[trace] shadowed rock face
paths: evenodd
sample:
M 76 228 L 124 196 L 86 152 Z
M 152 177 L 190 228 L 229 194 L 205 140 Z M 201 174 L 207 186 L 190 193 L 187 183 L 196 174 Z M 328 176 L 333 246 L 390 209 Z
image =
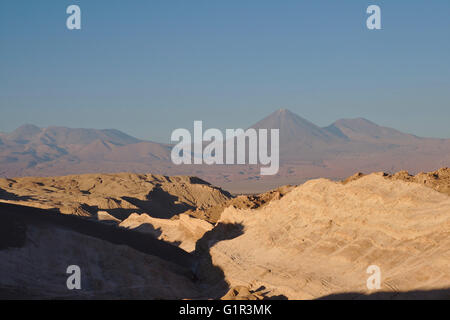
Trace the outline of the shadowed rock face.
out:
M 193 298 L 200 294 L 192 280 L 194 259 L 184 251 L 164 242 L 141 233 L 126 230 L 73 216 L 65 216 L 39 209 L 6 204 L 0 204 L 1 234 L 0 261 L 0 298 L 14 299 L 19 298 L 73 298 L 78 299 L 101 298 L 133 298 L 170 299 Z M 69 265 L 77 265 L 81 268 L 82 290 L 68 290 L 66 284 L 67 277 L 66 270 Z
M 40 209 L 0 203 L 1 234 L 0 261 L 0 298 L 5 299 L 212 299 L 218 299 L 225 295 L 229 289 L 220 268 L 212 264 L 207 243 L 203 250 L 197 249 L 191 254 L 168 242 L 158 240 L 151 234 L 104 224 L 82 217 L 62 215 Z M 240 235 L 233 230 L 240 230 L 238 225 L 222 225 L 210 231 L 203 241 L 203 235 L 198 238 L 198 244 L 213 239 L 214 243 Z M 66 270 L 70 265 L 78 265 L 81 270 L 81 290 L 68 290 L 66 284 L 67 277 Z
M 11 248 L 20 248 L 24 246 L 26 241 L 27 225 L 18 219 L 14 219 L 14 217 L 9 217 L 2 219 L 2 223 L 0 225 L 0 250 L 5 250 Z

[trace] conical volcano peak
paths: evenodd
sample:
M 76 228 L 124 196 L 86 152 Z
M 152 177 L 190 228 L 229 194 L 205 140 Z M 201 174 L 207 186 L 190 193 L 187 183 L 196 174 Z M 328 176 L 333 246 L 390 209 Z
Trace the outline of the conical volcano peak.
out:
M 282 114 L 287 114 L 292 113 L 291 111 L 285 108 L 281 108 L 277 110 L 277 113 Z
M 299 116 L 295 114 L 295 113 L 288 109 L 285 108 L 281 108 L 279 109 L 273 113 L 271 114 L 274 115 L 288 117 L 292 117 Z
M 282 108 L 274 112 L 251 127 L 257 129 L 280 129 L 280 141 L 285 143 L 293 141 L 297 142 L 302 141 L 306 141 L 310 143 L 316 142 L 320 140 L 323 141 L 330 141 L 330 139 L 334 138 L 330 133 L 317 126 L 313 123 L 301 117 L 288 109 Z
M 300 126 L 310 126 L 318 128 L 316 125 L 300 116 L 293 112 L 288 109 L 283 108 L 275 111 L 259 122 L 260 124 L 264 122 L 264 125 L 268 125 L 270 126 L 265 128 L 276 128 L 280 129 L 282 127 L 287 125 Z M 257 125 L 253 126 L 254 127 Z

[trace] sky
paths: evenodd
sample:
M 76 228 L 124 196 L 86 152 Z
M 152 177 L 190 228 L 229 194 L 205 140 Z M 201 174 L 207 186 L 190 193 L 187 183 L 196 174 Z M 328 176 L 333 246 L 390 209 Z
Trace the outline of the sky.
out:
M 364 117 L 376 123 L 420 136 L 450 138 L 450 0 L 371 1 L 301 0 L 137 0 L 130 1 L 105 0 L 0 0 L 0 132 L 10 132 L 22 124 L 31 123 L 43 127 L 55 125 L 82 128 L 115 128 L 142 139 L 169 142 L 171 132 L 177 128 L 192 129 L 194 120 L 203 120 L 205 128 L 246 128 L 279 108 L 287 108 L 320 126 L 326 126 L 338 119 Z M 81 30 L 68 30 L 66 26 L 66 8 L 73 3 L 81 8 Z M 374 4 L 381 7 L 382 30 L 367 30 L 367 7 Z

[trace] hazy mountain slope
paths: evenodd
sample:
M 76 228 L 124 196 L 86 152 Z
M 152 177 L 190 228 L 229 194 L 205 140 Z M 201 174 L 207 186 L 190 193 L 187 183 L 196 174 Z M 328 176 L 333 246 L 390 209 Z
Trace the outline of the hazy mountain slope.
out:
M 435 170 L 441 167 L 450 166 L 450 139 L 421 138 L 389 128 L 380 126 L 362 118 L 339 120 L 327 127 L 321 128 L 286 109 L 280 109 L 251 127 L 258 129 L 280 129 L 280 170 L 276 176 L 261 176 L 258 165 L 173 165 L 170 156 L 172 146 L 148 141 L 141 141 L 115 130 L 72 129 L 57 127 L 43 129 L 30 125 L 23 126 L 12 133 L 0 136 L 3 142 L 0 146 L 0 176 L 6 177 L 27 176 L 49 176 L 103 172 L 107 173 L 124 172 L 144 173 L 149 172 L 166 175 L 183 175 L 198 176 L 205 180 L 234 192 L 250 193 L 267 191 L 288 184 L 299 184 L 311 178 L 324 177 L 334 179 L 342 179 L 358 171 L 368 173 L 376 171 L 394 172 L 406 169 L 412 173 Z
M 27 124 L 18 128 L 11 133 L 9 134 L 5 134 L 4 138 L 19 143 L 24 143 L 29 141 L 34 137 L 38 135 L 41 131 L 41 128 L 38 127 L 34 125 L 28 124 Z
M 5 139 L 22 144 L 29 143 L 38 144 L 43 143 L 43 144 L 66 145 L 75 144 L 86 145 L 98 140 L 103 140 L 117 145 L 130 144 L 140 142 L 140 140 L 130 136 L 118 130 L 112 129 L 99 130 L 93 129 L 75 129 L 63 127 L 54 127 L 42 128 L 28 124 L 20 127 L 11 133 L 5 135 Z
M 340 137 L 335 135 L 332 133 L 319 127 L 305 119 L 286 109 L 280 109 L 250 127 L 257 129 L 280 129 L 280 144 L 281 148 L 285 144 L 295 143 L 299 145 L 302 144 L 313 145 L 319 143 L 331 143 L 339 141 Z
M 374 143 L 379 143 L 383 142 L 388 143 L 402 143 L 404 144 L 418 142 L 419 138 L 413 135 L 403 133 L 394 129 L 380 126 L 364 118 L 358 118 L 354 119 L 342 119 L 335 122 L 331 125 L 323 129 L 332 133 L 346 138 L 350 140 Z
M 6 176 L 10 177 L 32 175 L 46 176 L 96 172 L 100 172 L 137 171 L 148 171 L 152 168 L 154 172 L 162 172 L 159 167 L 168 168 L 170 157 L 170 150 L 169 146 L 153 142 L 140 140 L 113 129 L 102 130 L 88 129 L 75 129 L 60 127 L 39 128 L 32 125 L 24 125 L 11 133 L 2 135 L 4 144 L 0 144 L 0 176 Z

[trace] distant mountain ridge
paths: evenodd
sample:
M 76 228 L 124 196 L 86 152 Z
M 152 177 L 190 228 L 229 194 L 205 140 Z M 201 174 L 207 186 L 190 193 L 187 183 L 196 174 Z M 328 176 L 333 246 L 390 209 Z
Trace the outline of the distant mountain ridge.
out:
M 136 170 L 140 170 L 135 167 L 148 167 L 149 163 L 155 161 L 169 161 L 169 146 L 153 142 L 140 140 L 115 129 L 105 129 L 101 130 L 95 129 L 70 128 L 53 126 L 46 128 L 40 128 L 34 125 L 26 124 L 9 133 L 3 133 L 0 137 L 1 141 L 0 146 L 0 176 L 9 177 L 32 175 L 42 176 L 57 175 L 62 175 L 74 173 L 110 172 Z
M 173 165 L 170 156 L 172 145 L 141 140 L 114 129 L 74 129 L 62 127 L 39 128 L 33 125 L 24 125 L 10 133 L 0 133 L 0 177 L 33 176 L 50 176 L 89 173 L 113 173 L 120 172 L 149 173 L 168 175 L 193 175 L 232 191 L 243 192 L 263 191 L 285 184 L 297 184 L 311 178 L 322 177 L 336 179 L 345 177 L 359 171 L 364 172 L 383 171 L 390 172 L 408 170 L 412 173 L 423 171 L 432 171 L 438 168 L 450 166 L 450 139 L 423 138 L 378 125 L 364 118 L 346 119 L 338 120 L 327 127 L 320 127 L 288 110 L 280 109 L 254 124 L 249 128 L 262 129 L 280 129 L 280 170 L 276 176 L 260 177 L 258 166 L 236 165 Z
M 353 119 L 340 119 L 324 129 L 336 135 L 345 136 L 348 140 L 365 141 L 380 141 L 384 140 L 391 141 L 400 141 L 407 142 L 415 139 L 419 139 L 418 137 L 411 134 L 407 134 L 391 128 L 380 126 L 364 118 L 357 118 Z
M 87 145 L 97 140 L 107 141 L 114 144 L 121 145 L 131 144 L 141 142 L 140 140 L 115 129 L 105 129 L 101 130 L 93 129 L 75 129 L 55 126 L 42 129 L 34 125 L 27 124 L 18 128 L 9 134 L 4 134 L 4 139 L 23 144 L 32 142 L 36 143 L 59 144 L 78 144 Z
M 338 120 L 326 127 L 320 127 L 290 111 L 286 109 L 279 109 L 267 117 L 250 127 L 252 128 L 280 129 L 280 141 L 286 144 L 293 142 L 316 142 L 335 143 L 349 141 L 366 141 L 379 142 L 383 140 L 390 141 L 409 141 L 413 139 L 421 139 L 411 134 L 407 134 L 391 128 L 380 126 L 364 118 L 342 119 Z

